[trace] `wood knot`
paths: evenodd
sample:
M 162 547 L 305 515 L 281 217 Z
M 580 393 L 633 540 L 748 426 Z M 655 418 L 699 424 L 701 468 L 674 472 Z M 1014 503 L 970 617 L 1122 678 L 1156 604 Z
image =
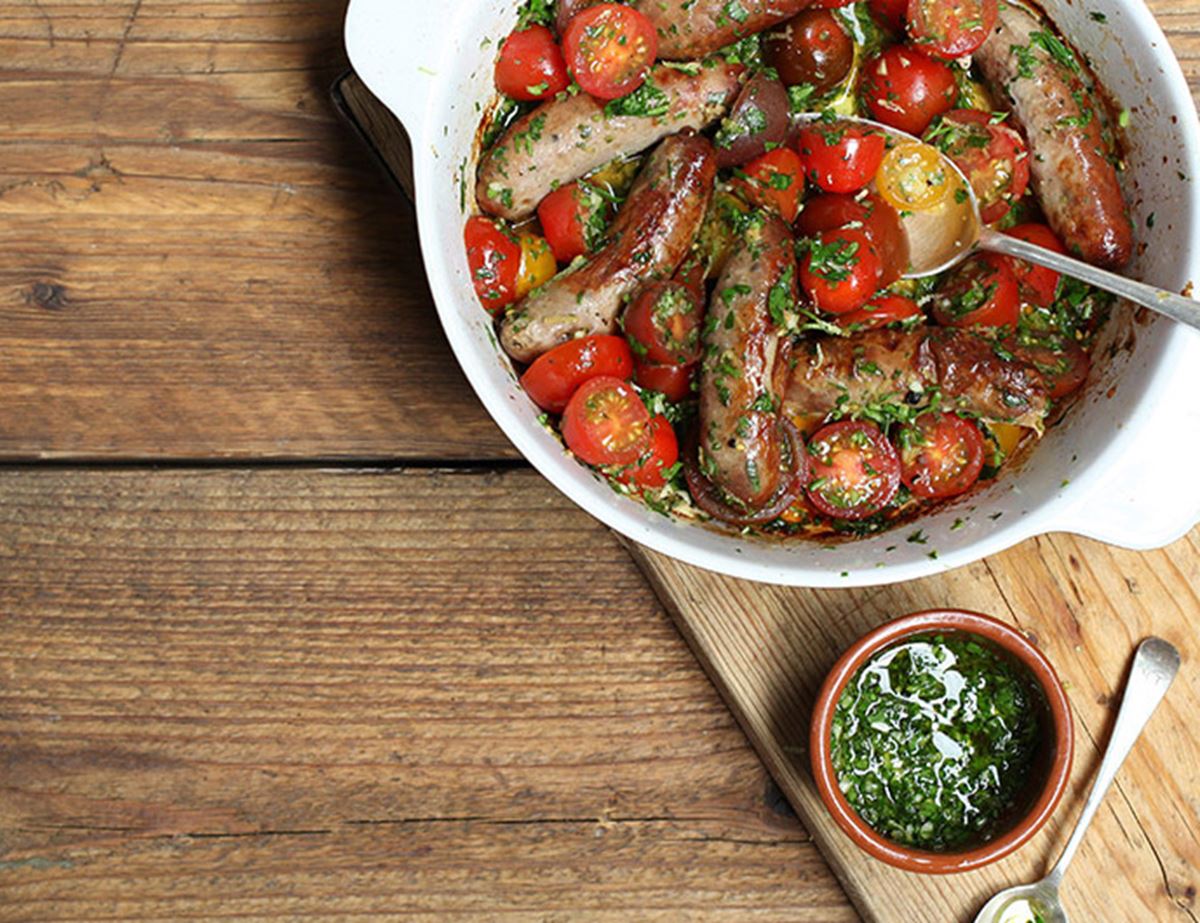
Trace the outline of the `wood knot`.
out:
M 54 311 L 63 310 L 68 307 L 67 293 L 65 287 L 59 284 L 39 281 L 33 284 L 28 295 L 28 302 L 33 305 L 44 309 Z

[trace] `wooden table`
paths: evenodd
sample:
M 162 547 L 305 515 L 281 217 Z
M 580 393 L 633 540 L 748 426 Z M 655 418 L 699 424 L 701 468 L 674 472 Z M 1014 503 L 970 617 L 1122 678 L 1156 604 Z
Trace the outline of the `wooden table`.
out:
M 528 470 L 474 399 L 443 341 L 423 280 L 411 209 L 385 186 L 329 105 L 328 86 L 345 64 L 339 33 L 344 3 L 325 0 L 0 0 L 0 733 L 0 920 L 342 919 L 370 914 L 434 919 L 855 921 L 858 917 L 619 542 Z M 1198 74 L 1195 12 L 1173 12 L 1158 4 L 1192 76 Z

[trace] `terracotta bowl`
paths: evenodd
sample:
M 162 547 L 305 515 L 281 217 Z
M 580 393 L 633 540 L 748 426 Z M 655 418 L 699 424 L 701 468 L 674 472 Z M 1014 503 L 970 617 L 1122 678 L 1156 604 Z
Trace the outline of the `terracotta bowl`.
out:
M 1047 659 L 1017 630 L 989 616 L 958 610 L 934 610 L 907 615 L 884 625 L 861 638 L 839 660 L 826 679 L 816 704 L 812 721 L 810 746 L 814 776 L 820 795 L 836 822 L 859 847 L 882 861 L 908 871 L 935 874 L 963 872 L 995 861 L 1018 849 L 1035 835 L 1057 807 L 1069 778 L 1074 748 L 1074 736 L 1069 703 L 1061 683 Z M 860 818 L 839 789 L 829 747 L 835 707 L 849 680 L 873 655 L 910 636 L 933 632 L 972 634 L 984 638 L 1025 666 L 1042 690 L 1046 711 L 1042 721 L 1043 739 L 1018 806 L 992 839 L 961 852 L 932 852 L 904 846 L 880 835 Z

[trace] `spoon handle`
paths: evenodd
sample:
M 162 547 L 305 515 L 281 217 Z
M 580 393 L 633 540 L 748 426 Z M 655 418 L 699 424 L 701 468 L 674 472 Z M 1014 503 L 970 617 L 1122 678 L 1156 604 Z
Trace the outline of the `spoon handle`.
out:
M 1151 637 L 1142 642 L 1137 649 L 1113 732 L 1095 781 L 1073 833 L 1056 865 L 1045 880 L 1057 889 L 1103 799 L 1135 742 L 1164 696 L 1180 666 L 1180 653 L 1169 643 L 1159 638 Z
M 1089 283 L 1196 329 L 1200 329 L 1200 303 L 1192 299 L 1133 280 L 1005 234 L 985 229 L 979 239 L 979 248 L 1019 258 Z

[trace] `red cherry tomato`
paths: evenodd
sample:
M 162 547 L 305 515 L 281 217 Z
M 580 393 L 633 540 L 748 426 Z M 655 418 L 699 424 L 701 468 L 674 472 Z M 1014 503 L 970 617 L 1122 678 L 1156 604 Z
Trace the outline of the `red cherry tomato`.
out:
M 836 314 L 843 314 L 860 307 L 870 299 L 878 289 L 882 271 L 881 261 L 868 236 L 859 229 L 841 229 L 823 232 L 813 239 L 801 265 L 800 285 L 819 309 Z
M 925 499 L 941 499 L 957 496 L 969 490 L 978 480 L 984 464 L 986 452 L 985 440 L 977 425 L 952 413 L 925 414 L 900 430 L 898 436 L 902 480 L 915 496 Z
M 877 513 L 895 498 L 900 484 L 900 462 L 894 448 L 877 426 L 867 422 L 843 421 L 825 426 L 817 432 L 809 442 L 811 480 L 807 488 L 807 498 L 820 513 L 836 519 L 861 520 Z
M 821 9 L 830 9 L 844 7 L 856 1 L 854 0 L 815 0 L 811 3 L 811 7 Z
M 608 100 L 624 97 L 642 85 L 651 66 L 657 57 L 658 41 L 656 29 L 644 15 L 633 8 L 615 3 L 602 3 L 583 10 L 570 21 L 563 34 L 563 46 L 568 70 L 584 91 L 599 99 Z
M 732 185 L 749 203 L 778 214 L 789 224 L 796 220 L 805 186 L 803 164 L 800 157 L 789 148 L 778 148 L 751 161 L 737 173 Z
M 869 0 L 868 5 L 871 12 L 877 21 L 888 28 L 894 33 L 899 33 L 904 30 L 906 23 L 908 0 Z
M 855 332 L 880 328 L 892 324 L 924 316 L 920 307 L 911 299 L 897 295 L 888 294 L 874 299 L 862 308 L 839 316 L 837 320 L 839 326 Z
M 814 237 L 821 232 L 855 225 L 867 234 L 879 255 L 882 263 L 882 274 L 879 284 L 881 288 L 899 279 L 907 269 L 909 257 L 908 241 L 897 212 L 891 205 L 872 192 L 864 196 L 856 197 L 830 194 L 815 196 L 806 203 L 797 223 L 797 231 L 801 236 Z
M 1020 345 L 1009 339 L 1003 344 L 1019 358 L 1032 364 L 1045 376 L 1050 385 L 1049 398 L 1056 400 L 1068 396 L 1083 386 L 1089 375 L 1091 362 L 1089 353 L 1077 343 L 1068 340 L 1058 344 L 1035 345 L 1026 344 Z
M 952 271 L 935 294 L 932 303 L 932 315 L 939 324 L 952 327 L 1016 327 L 1020 310 L 1017 280 L 1005 258 L 991 253 L 984 253 L 970 258 Z
M 1020 287 L 1021 296 L 1028 302 L 1040 306 L 1047 307 L 1054 303 L 1061 274 L 1048 268 L 1038 266 L 1013 258 L 1008 258 L 1008 264 L 1016 276 Z M 1015 226 L 1004 233 L 1062 254 L 1066 253 L 1065 246 L 1048 226 L 1036 223 L 1030 223 Z
M 976 51 L 985 41 L 996 24 L 998 13 L 998 0 L 909 0 L 907 13 L 909 33 L 914 43 L 930 53 L 945 59 L 955 59 Z
M 809 179 L 826 192 L 846 194 L 856 192 L 865 187 L 876 175 L 885 153 L 885 139 L 879 134 L 858 128 L 833 123 L 828 125 L 818 124 L 800 131 L 797 144 Z
M 669 401 L 678 402 L 693 396 L 692 386 L 697 365 L 661 364 L 637 361 L 635 365 L 635 380 L 640 387 L 662 393 Z
M 517 238 L 488 218 L 476 216 L 469 219 L 465 227 L 464 236 L 471 276 L 480 301 L 489 312 L 496 313 L 518 298 L 517 288 L 522 262 L 522 250 Z
M 569 82 L 565 61 L 552 32 L 544 25 L 534 25 L 522 30 L 515 31 L 502 42 L 495 70 L 495 83 L 498 90 L 509 97 L 522 101 L 534 101 L 550 98 L 567 89 Z
M 623 322 L 625 333 L 635 354 L 640 360 L 666 364 L 689 364 L 700 359 L 700 331 L 704 315 L 703 308 L 693 289 L 682 283 L 667 281 L 653 284 L 643 290 L 624 313 Z
M 650 435 L 650 414 L 632 385 L 618 378 L 605 376 L 588 380 L 575 393 L 567 405 L 562 421 L 562 434 L 567 447 L 579 458 L 590 465 L 629 465 L 638 460 L 648 446 Z
M 628 379 L 633 375 L 634 359 L 629 346 L 622 337 L 611 335 L 593 335 L 569 341 L 551 349 L 534 361 L 521 378 L 521 383 L 532 400 L 541 408 L 552 413 L 561 414 L 578 388 L 589 379 L 602 376 L 613 378 Z
M 608 212 L 608 200 L 586 184 L 575 182 L 559 188 L 544 198 L 538 207 L 538 216 L 545 236 L 558 263 L 565 264 L 595 249 L 603 233 Z
M 949 112 L 927 132 L 926 139 L 953 159 L 971 184 L 980 206 L 981 219 L 986 223 L 992 223 L 1004 217 L 1014 203 L 1024 195 L 1030 179 L 1028 152 L 1024 140 L 1018 132 L 1004 124 L 994 124 L 988 114 L 977 110 L 958 109 Z
M 862 94 L 870 114 L 875 120 L 920 137 L 934 118 L 952 109 L 957 96 L 957 82 L 952 67 L 910 46 L 893 45 L 867 63 L 862 84 Z
M 648 427 L 649 435 L 647 448 L 634 463 L 620 471 L 617 476 L 619 481 L 644 489 L 655 489 L 663 487 L 667 482 L 664 471 L 674 466 L 679 459 L 679 447 L 675 432 L 670 422 L 664 416 L 656 416 L 650 420 Z

